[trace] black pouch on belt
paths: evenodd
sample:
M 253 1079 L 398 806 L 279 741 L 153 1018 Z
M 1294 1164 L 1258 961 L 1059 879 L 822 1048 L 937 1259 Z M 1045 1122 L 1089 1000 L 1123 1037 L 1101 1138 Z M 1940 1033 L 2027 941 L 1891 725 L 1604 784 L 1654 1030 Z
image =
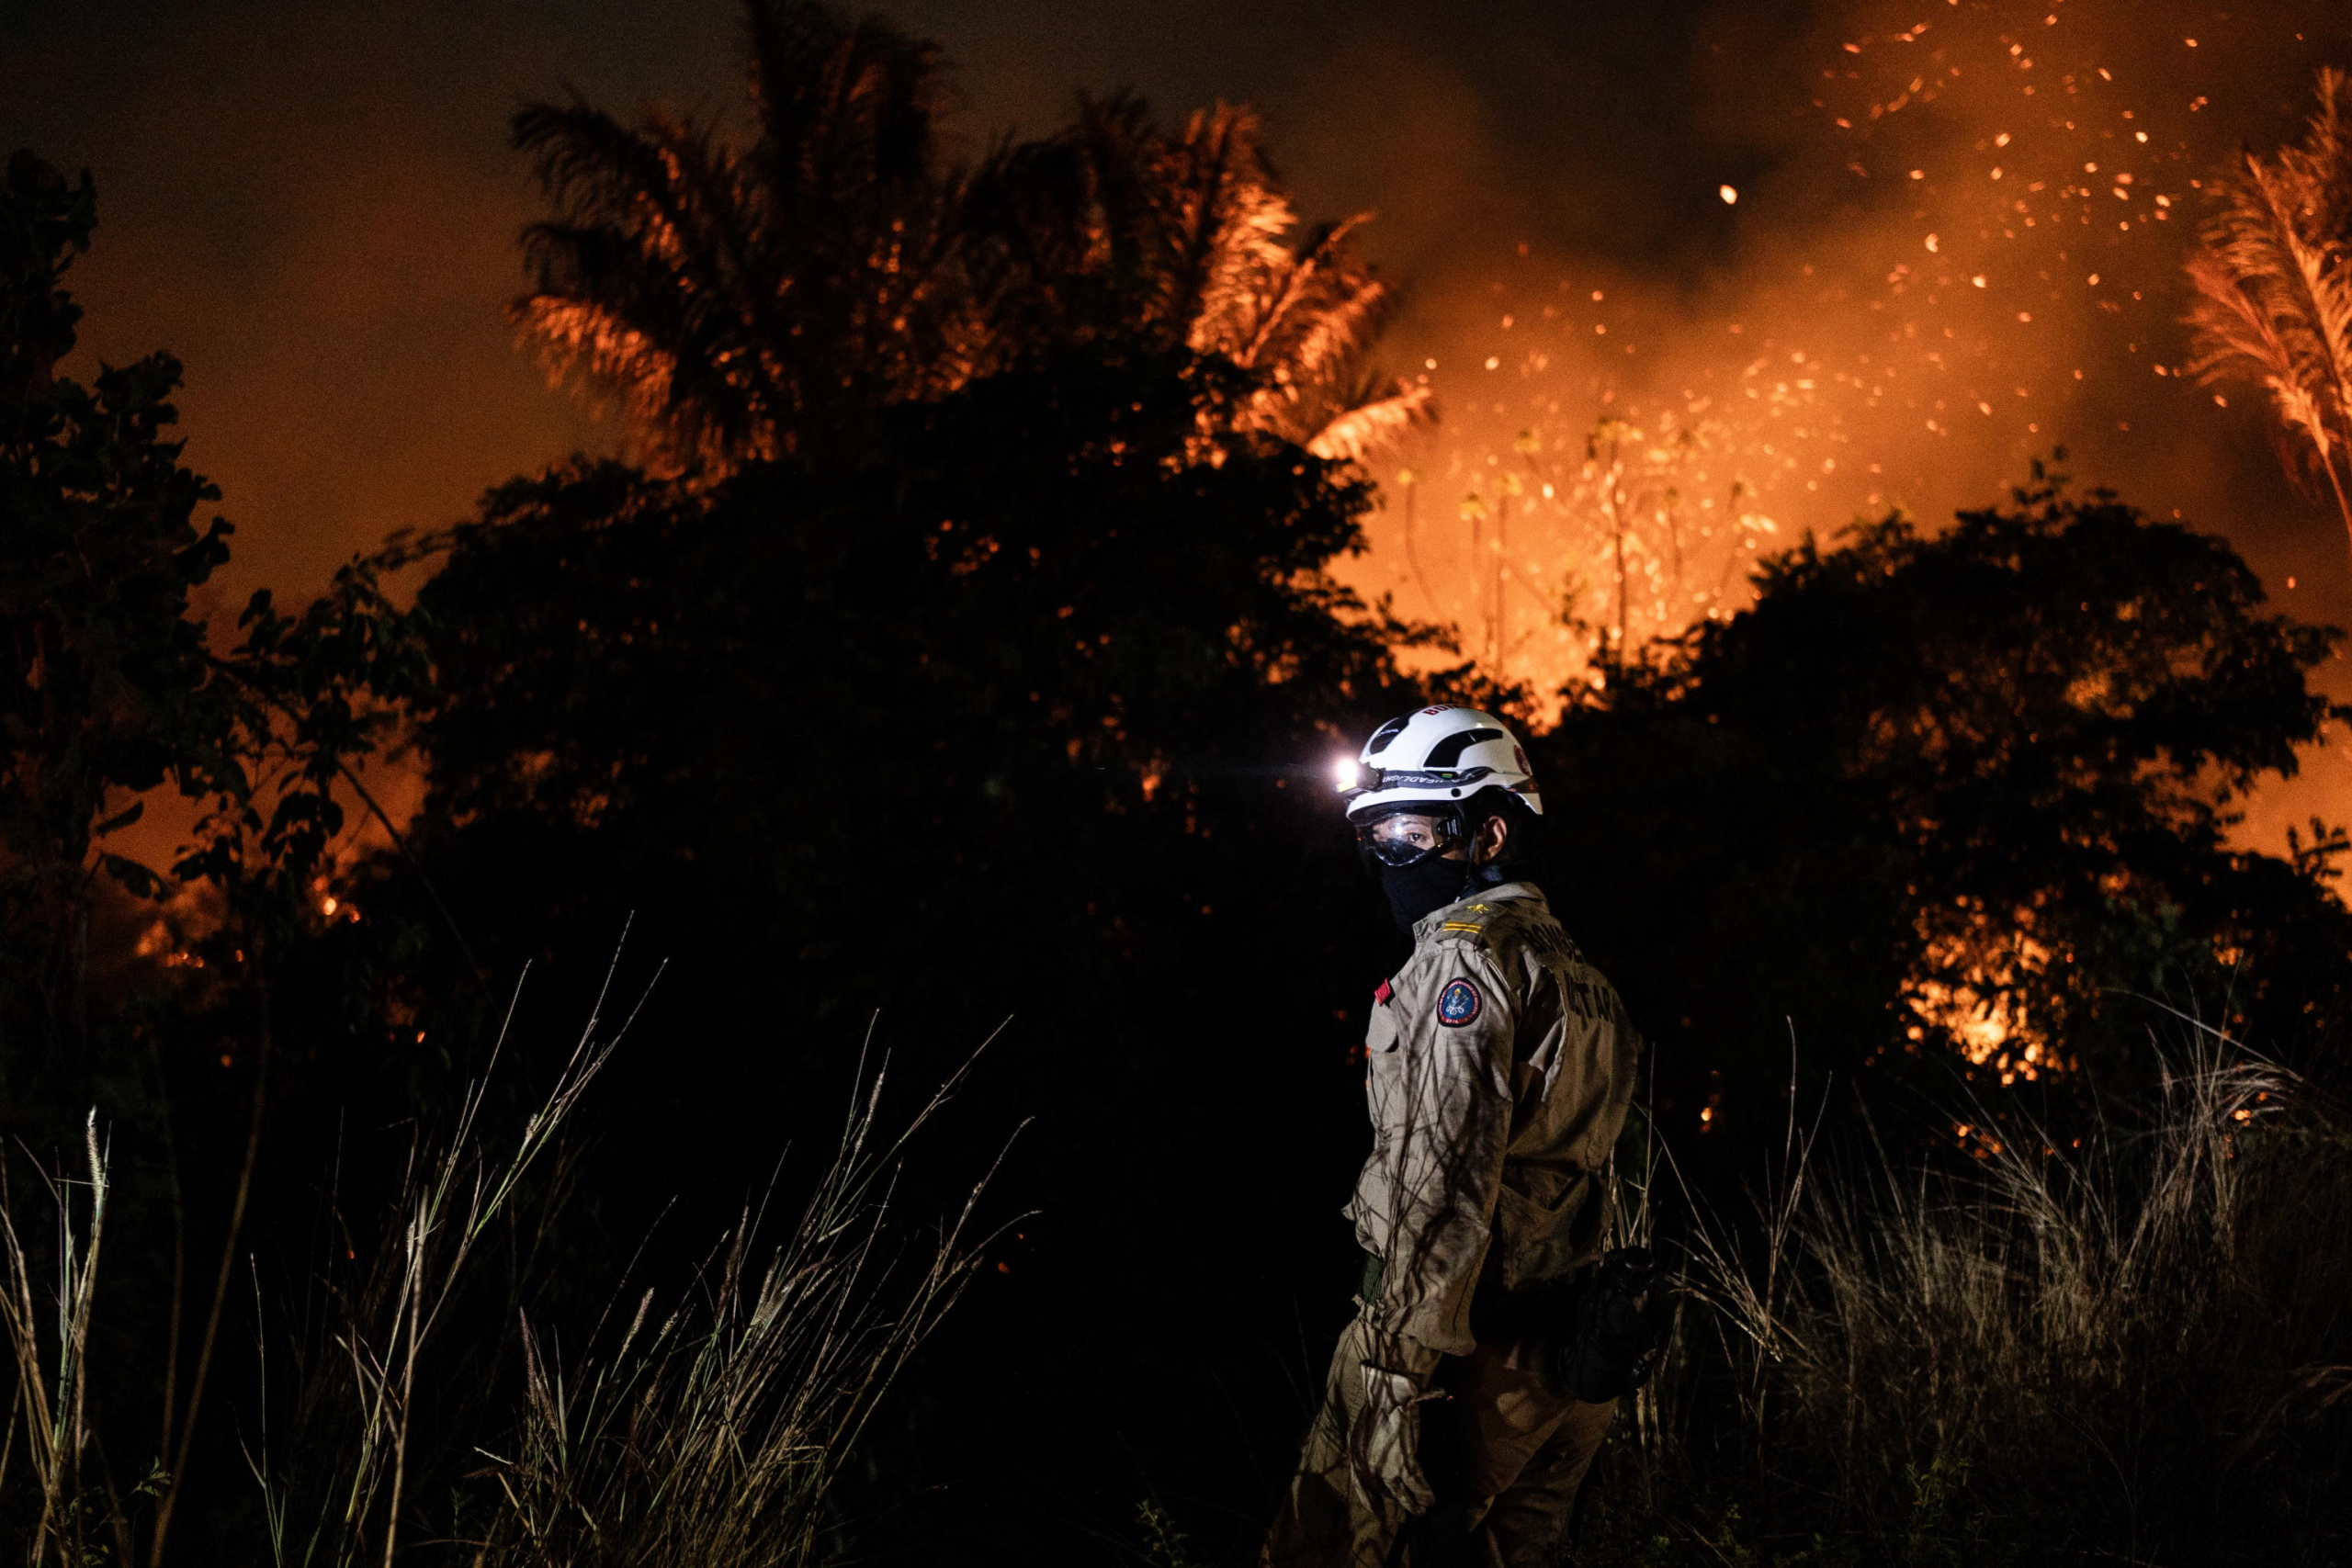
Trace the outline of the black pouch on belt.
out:
M 1643 1387 L 1653 1373 L 1660 1336 L 1644 1300 L 1656 1287 L 1658 1269 L 1646 1248 L 1628 1247 L 1611 1251 L 1578 1286 L 1569 1303 L 1566 1332 L 1549 1363 L 1553 1393 L 1586 1403 L 1605 1404 Z

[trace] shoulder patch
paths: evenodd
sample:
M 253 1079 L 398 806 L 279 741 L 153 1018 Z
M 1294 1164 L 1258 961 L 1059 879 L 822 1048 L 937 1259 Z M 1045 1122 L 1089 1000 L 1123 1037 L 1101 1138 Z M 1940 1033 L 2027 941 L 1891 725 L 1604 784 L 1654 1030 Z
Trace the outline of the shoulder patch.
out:
M 1437 1004 L 1439 1021 L 1442 1025 L 1458 1027 L 1468 1024 L 1477 1017 L 1482 1008 L 1482 998 L 1476 987 L 1468 979 L 1457 977 L 1450 982 L 1442 992 Z
M 1485 921 L 1471 921 L 1452 920 L 1441 923 L 1440 931 L 1475 934 L 1482 932 L 1485 928 Z
M 1388 1005 L 1391 1001 L 1394 994 L 1392 981 L 1384 979 L 1376 988 L 1374 994 L 1374 1001 L 1380 1005 Z

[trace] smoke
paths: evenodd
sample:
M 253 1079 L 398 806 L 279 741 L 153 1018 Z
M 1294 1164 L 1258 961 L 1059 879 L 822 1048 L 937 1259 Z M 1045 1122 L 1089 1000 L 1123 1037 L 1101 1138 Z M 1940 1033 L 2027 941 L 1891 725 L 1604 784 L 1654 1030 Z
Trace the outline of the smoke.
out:
M 86 313 L 75 375 L 165 348 L 187 367 L 180 406 L 187 462 L 223 487 L 221 511 L 238 525 L 235 558 L 214 599 L 230 608 L 260 585 L 299 596 L 393 528 L 452 522 L 491 484 L 605 439 L 511 344 L 502 309 L 519 288 L 514 235 L 534 212 L 524 168 L 504 148 L 506 115 L 523 96 L 560 95 L 567 78 L 629 105 L 665 89 L 691 102 L 733 98 L 731 17 L 728 6 L 525 7 L 255 3 L 163 8 L 101 3 L 15 7 L 0 29 L 0 140 L 96 175 L 100 222 L 92 251 L 69 279 Z
M 2225 13 L 2181 0 L 1662 0 L 1640 7 L 1510 0 L 1472 7 L 1366 0 L 1346 10 L 1273 0 L 898 0 L 892 18 L 942 39 L 961 76 L 964 144 L 1060 122 L 1075 92 L 1138 88 L 1170 118 L 1218 97 L 1258 103 L 1306 212 L 1377 211 L 1365 243 L 1408 299 L 1391 337 L 1394 367 L 1432 378 L 1447 414 L 1439 431 L 1377 465 L 1386 502 L 1355 579 L 1408 615 L 1458 621 L 1474 647 L 1508 646 L 1507 671 L 1542 682 L 1573 676 L 1578 645 L 1551 625 L 1572 581 L 1590 624 L 1610 575 L 1566 517 L 1498 487 L 1526 431 L 1560 459 L 1608 412 L 1655 436 L 1667 418 L 1709 434 L 1681 502 L 1732 516 L 1731 483 L 1772 532 L 1731 523 L 1692 549 L 1764 547 L 1901 505 L 1930 523 L 2022 479 L 2030 458 L 2064 445 L 2075 480 L 2229 535 L 2295 614 L 2352 622 L 2352 572 L 2334 525 L 2280 479 L 2253 401 L 2155 373 L 2182 358 L 2180 254 L 2202 212 L 2198 181 L 2245 143 L 2267 148 L 2297 131 L 2317 65 L 2352 60 L 2335 0 L 2283 0 Z M 0 17 L 0 138 L 96 173 L 102 229 L 74 284 L 89 311 L 83 366 L 168 347 L 187 360 L 187 460 L 220 481 L 240 536 L 225 600 L 266 583 L 297 595 L 390 530 L 463 516 L 482 487 L 607 439 L 512 349 L 501 308 L 519 284 L 513 237 L 537 208 L 503 128 L 519 100 L 579 91 L 622 110 L 650 101 L 723 118 L 740 102 L 733 1 L 362 5 L 260 0 L 159 9 L 129 0 L 28 0 Z M 2263 833 L 2318 797 L 2306 788 L 2265 797 Z M 1495 544 L 1507 546 L 1503 625 L 1494 626 Z M 1706 610 L 1687 585 L 1653 620 Z M 1420 570 L 1402 547 L 1409 497 Z
M 1656 462 L 1649 504 L 1676 507 L 1672 542 L 1692 558 L 1673 569 L 1660 525 L 1631 563 L 1634 637 L 1737 607 L 1712 589 L 1760 550 L 1901 509 L 1932 528 L 1958 508 L 1993 503 L 2060 447 L 2074 482 L 2230 536 L 2290 614 L 2341 624 L 2352 619 L 2352 580 L 2340 527 L 2280 477 L 2257 394 L 2183 378 L 2184 254 L 2207 210 L 2203 186 L 2246 145 L 2267 148 L 2300 131 L 2316 67 L 2352 57 L 2340 6 L 2292 2 L 2233 15 L 2193 5 L 2062 0 L 2022 6 L 1869 0 L 1821 8 L 1806 27 L 1768 34 L 1757 7 L 1725 6 L 1692 21 L 1679 62 L 1644 78 L 1656 100 L 1644 115 L 1613 102 L 1613 138 L 1647 128 L 1668 155 L 1584 141 L 1594 88 L 1563 73 L 1560 112 L 1583 152 L 1547 173 L 1521 149 L 1463 146 L 1461 79 L 1430 61 L 1391 56 L 1350 73 L 1408 125 L 1442 133 L 1395 137 L 1386 211 L 1427 204 L 1400 243 L 1418 301 L 1394 340 L 1399 366 L 1436 388 L 1446 423 L 1380 466 L 1385 503 L 1353 581 L 1407 615 L 1456 623 L 1466 646 L 1542 689 L 1580 677 L 1595 633 L 1614 618 L 1611 538 L 1566 481 L 1604 415 L 1639 430 Z M 2267 848 L 2311 811 L 2352 815 L 2352 767 L 2339 739 L 2306 758 L 2307 775 L 2256 800 L 2243 836 Z M 1705 435 L 1687 457 L 1655 449 L 1661 434 Z M 2329 689 L 2349 688 L 2337 664 L 2320 672 Z
M 69 375 L 166 350 L 183 359 L 182 459 L 222 488 L 219 510 L 237 525 L 233 558 L 198 603 L 222 636 L 257 587 L 296 602 L 394 528 L 440 525 L 465 516 L 484 488 L 606 440 L 511 346 L 503 307 L 520 288 L 514 238 L 535 207 L 521 166 L 505 150 L 505 118 L 520 96 L 560 94 L 566 76 L 627 103 L 664 89 L 689 102 L 734 96 L 730 9 L 720 1 L 631 16 L 637 6 L 573 6 L 562 17 L 435 3 L 388 8 L 342 2 L 157 7 L 98 2 L 0 11 L 0 150 L 28 145 L 62 168 L 89 167 L 98 186 L 99 230 L 67 281 L 85 312 Z M 194 805 L 159 790 L 141 822 L 110 840 L 109 849 L 164 867 L 193 824 Z M 369 787 L 397 819 L 413 811 L 423 781 L 406 767 L 383 763 L 368 770 Z M 356 800 L 345 800 L 361 842 L 379 841 Z

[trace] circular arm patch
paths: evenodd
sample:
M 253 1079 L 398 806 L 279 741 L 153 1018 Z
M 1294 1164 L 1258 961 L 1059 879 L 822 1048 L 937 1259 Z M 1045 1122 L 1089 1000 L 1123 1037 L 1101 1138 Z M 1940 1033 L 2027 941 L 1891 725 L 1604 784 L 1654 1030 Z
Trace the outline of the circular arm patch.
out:
M 1445 987 L 1438 1000 L 1437 1009 L 1440 1023 L 1449 1026 L 1466 1025 L 1477 1017 L 1482 1006 L 1481 995 L 1472 983 L 1464 978 L 1455 978 Z

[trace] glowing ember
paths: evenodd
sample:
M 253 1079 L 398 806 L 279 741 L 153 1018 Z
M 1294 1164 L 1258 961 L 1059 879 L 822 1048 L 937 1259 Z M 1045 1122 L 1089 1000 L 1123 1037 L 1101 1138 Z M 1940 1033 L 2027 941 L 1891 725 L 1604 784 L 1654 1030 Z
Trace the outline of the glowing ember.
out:
M 1463 649 L 1491 673 L 1544 693 L 1592 678 L 1593 665 L 1744 603 L 1746 562 L 1777 543 L 1900 507 L 1927 521 L 1994 498 L 2062 443 L 2083 479 L 2129 482 L 2131 499 L 2230 521 L 2213 450 L 2235 437 L 2215 425 L 2201 448 L 2181 433 L 2213 418 L 2215 390 L 2184 380 L 2182 257 L 2199 220 L 2168 222 L 2249 140 L 2275 143 L 2267 102 L 2232 112 L 2222 50 L 2115 61 L 2129 34 L 2071 16 L 2022 41 L 2015 17 L 1962 7 L 1929 29 L 1909 16 L 1856 28 L 1810 72 L 1813 129 L 1793 142 L 1775 178 L 1804 199 L 1738 204 L 1743 268 L 1714 282 L 1630 275 L 1620 267 L 1537 253 L 1497 274 L 1484 330 L 1428 348 L 1445 423 L 1399 454 L 1421 483 L 1385 485 L 1372 552 L 1351 575 L 1373 595 L 1392 594 L 1399 614 L 1458 626 Z M 2282 60 L 2312 57 L 2293 7 L 2243 25 Z

